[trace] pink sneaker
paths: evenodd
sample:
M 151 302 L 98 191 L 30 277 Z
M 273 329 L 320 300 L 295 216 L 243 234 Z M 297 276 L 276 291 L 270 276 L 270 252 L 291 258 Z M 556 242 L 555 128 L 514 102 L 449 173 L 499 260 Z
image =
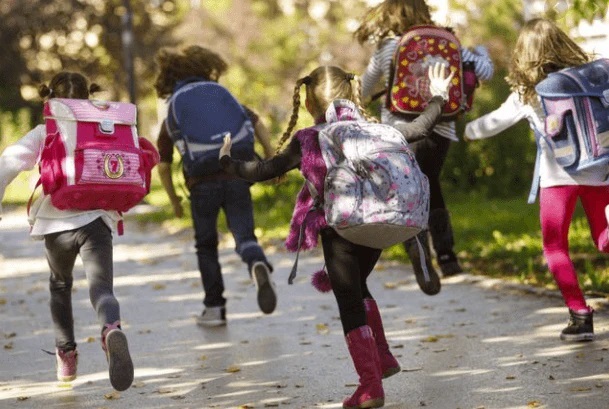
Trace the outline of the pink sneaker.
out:
M 57 379 L 62 382 L 68 382 L 72 381 L 77 378 L 77 373 L 78 353 L 76 350 L 66 351 L 62 351 L 56 348 L 57 375 Z

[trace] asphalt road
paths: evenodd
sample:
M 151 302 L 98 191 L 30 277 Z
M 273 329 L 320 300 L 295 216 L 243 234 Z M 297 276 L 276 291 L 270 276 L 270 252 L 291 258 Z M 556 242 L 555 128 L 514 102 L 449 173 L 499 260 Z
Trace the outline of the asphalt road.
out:
M 319 252 L 301 254 L 300 271 L 294 286 L 286 283 L 294 257 L 278 248 L 268 248 L 279 293 L 278 309 L 267 317 L 257 309 L 254 287 L 228 239 L 221 252 L 228 295 L 228 327 L 205 330 L 196 326 L 194 317 L 202 311 L 202 291 L 190 231 L 174 233 L 157 226 L 141 226 L 129 221 L 125 235 L 115 239 L 115 292 L 120 302 L 124 325 L 136 369 L 133 387 L 122 393 L 113 392 L 108 380 L 106 361 L 99 342 L 99 332 L 80 263 L 75 272 L 74 304 L 77 342 L 80 354 L 78 379 L 65 385 L 55 380 L 54 358 L 41 351 L 55 349 L 48 304 L 48 271 L 41 243 L 29 239 L 24 210 L 6 212 L 0 226 L 0 408 L 40 409 L 225 408 L 340 408 L 342 399 L 354 390 L 357 378 L 347 352 L 333 295 L 317 293 L 308 283 L 310 273 L 322 266 Z M 384 381 L 387 408 L 481 409 L 559 408 L 609 409 L 609 321 L 604 299 L 591 300 L 597 311 L 595 318 L 596 342 L 580 344 L 562 343 L 557 337 L 567 320 L 567 311 L 557 294 L 468 275 L 444 280 L 441 293 L 431 298 L 420 292 L 408 264 L 380 263 L 369 284 L 380 305 L 389 342 L 402 367 L 402 372 Z

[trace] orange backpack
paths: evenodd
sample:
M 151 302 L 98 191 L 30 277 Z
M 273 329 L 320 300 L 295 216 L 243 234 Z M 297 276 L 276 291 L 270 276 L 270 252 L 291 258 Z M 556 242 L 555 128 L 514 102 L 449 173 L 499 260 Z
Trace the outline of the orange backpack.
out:
M 393 60 L 386 101 L 387 107 L 391 112 L 417 116 L 424 110 L 432 96 L 429 90 L 428 68 L 437 62 L 442 62 L 448 65 L 449 69 L 455 72 L 449 91 L 449 99 L 444 108 L 442 116 L 443 120 L 453 120 L 464 111 L 469 109 L 463 86 L 463 66 L 461 58 L 461 45 L 456 36 L 448 29 L 431 25 L 417 25 L 406 31 L 399 41 Z

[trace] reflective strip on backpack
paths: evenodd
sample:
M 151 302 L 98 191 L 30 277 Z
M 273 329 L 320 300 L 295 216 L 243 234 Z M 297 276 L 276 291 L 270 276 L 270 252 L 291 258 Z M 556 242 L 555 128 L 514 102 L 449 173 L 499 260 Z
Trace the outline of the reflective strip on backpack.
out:
M 221 141 L 216 144 L 203 144 L 191 142 L 187 142 L 187 138 L 185 138 L 188 148 L 191 153 L 198 153 L 211 151 L 220 149 L 223 145 L 223 140 L 225 135 L 230 135 L 230 132 L 224 132 L 213 136 L 209 139 L 218 139 Z M 232 144 L 236 144 L 250 135 L 252 126 L 250 121 L 246 120 L 239 131 L 236 135 L 231 137 Z

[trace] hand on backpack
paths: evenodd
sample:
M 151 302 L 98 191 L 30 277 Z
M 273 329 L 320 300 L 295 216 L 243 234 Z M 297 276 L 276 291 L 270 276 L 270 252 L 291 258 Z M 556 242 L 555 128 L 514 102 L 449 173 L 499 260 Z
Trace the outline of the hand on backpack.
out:
M 434 65 L 429 67 L 428 72 L 429 77 L 430 81 L 430 93 L 434 96 L 441 96 L 446 102 L 448 99 L 448 90 L 455 73 L 454 71 L 451 71 L 447 78 L 444 75 L 446 65 L 437 61 Z
M 231 150 L 232 144 L 231 137 L 229 134 L 224 136 L 223 145 L 220 149 L 219 153 L 219 157 L 220 159 L 224 156 L 231 156 Z

